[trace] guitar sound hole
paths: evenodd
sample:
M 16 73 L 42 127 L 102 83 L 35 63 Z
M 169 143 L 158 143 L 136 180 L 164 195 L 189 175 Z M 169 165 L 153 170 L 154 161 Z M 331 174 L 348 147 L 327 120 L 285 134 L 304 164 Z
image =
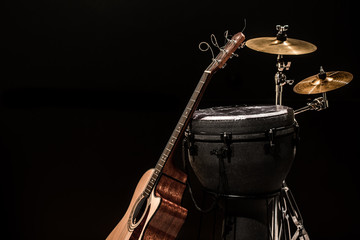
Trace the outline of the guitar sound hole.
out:
M 140 220 L 144 213 L 146 209 L 147 203 L 147 198 L 142 198 L 137 205 L 134 211 L 132 223 L 133 221 L 133 224 L 137 224 L 139 220 Z

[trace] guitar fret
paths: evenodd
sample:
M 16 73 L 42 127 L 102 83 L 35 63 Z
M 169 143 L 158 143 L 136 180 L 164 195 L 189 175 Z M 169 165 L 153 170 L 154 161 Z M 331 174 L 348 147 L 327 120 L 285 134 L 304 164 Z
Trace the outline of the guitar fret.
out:
M 152 177 L 152 180 L 153 178 L 155 183 L 158 176 L 158 174 L 155 174 L 155 170 Z

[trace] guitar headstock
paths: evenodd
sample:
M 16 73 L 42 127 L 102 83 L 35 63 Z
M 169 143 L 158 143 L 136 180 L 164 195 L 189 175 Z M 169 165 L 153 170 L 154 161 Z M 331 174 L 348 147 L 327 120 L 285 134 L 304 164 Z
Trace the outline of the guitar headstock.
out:
M 231 39 L 226 38 L 227 42 L 224 47 L 219 47 L 217 43 L 216 39 L 214 35 L 211 35 L 211 40 L 214 46 L 218 48 L 220 50 L 219 54 L 215 57 L 213 56 L 212 62 L 205 71 L 209 73 L 214 73 L 221 68 L 224 68 L 228 59 L 238 55 L 234 53 L 237 49 L 241 47 L 243 42 L 245 39 L 244 33 L 240 32 L 234 35 L 233 35 Z M 200 50 L 205 51 L 209 49 L 211 50 L 211 51 L 213 55 L 213 52 L 209 44 L 205 42 L 202 42 L 199 46 Z M 201 49 L 201 44 L 205 44 L 207 45 L 207 49 Z M 227 36 L 227 32 L 226 31 L 225 36 Z

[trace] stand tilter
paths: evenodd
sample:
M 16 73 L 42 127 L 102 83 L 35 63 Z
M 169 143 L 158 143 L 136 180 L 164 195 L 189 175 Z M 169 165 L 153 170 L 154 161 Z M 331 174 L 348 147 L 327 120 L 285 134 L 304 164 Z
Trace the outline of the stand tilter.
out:
M 320 111 L 328 108 L 329 106 L 329 104 L 327 98 L 326 93 L 322 93 L 322 97 L 315 98 L 315 99 L 310 102 L 307 103 L 307 106 L 301 108 L 294 111 L 294 113 L 295 115 L 306 111 L 311 110 Z

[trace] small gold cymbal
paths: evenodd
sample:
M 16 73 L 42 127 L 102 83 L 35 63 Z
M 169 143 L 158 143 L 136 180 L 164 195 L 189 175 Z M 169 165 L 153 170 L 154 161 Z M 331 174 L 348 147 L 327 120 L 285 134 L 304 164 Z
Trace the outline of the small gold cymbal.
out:
M 321 78 L 319 74 L 311 76 L 301 81 L 295 85 L 293 89 L 295 93 L 302 94 L 317 94 L 326 92 L 331 91 L 337 89 L 346 85 L 353 79 L 353 75 L 351 73 L 343 71 L 329 71 L 331 72 L 326 72 L 326 76 L 322 77 Z
M 281 55 L 298 55 L 307 54 L 313 52 L 317 50 L 317 48 L 314 44 L 301 40 L 290 38 L 288 38 L 284 41 L 279 40 L 275 37 L 259 37 L 261 38 L 256 38 L 246 41 L 246 46 L 254 50 L 266 53 Z

